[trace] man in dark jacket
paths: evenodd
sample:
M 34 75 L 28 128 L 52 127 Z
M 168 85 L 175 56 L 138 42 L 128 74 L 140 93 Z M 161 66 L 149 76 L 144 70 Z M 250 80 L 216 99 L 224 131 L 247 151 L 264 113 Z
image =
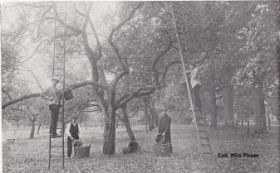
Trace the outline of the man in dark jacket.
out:
M 167 113 L 167 109 L 165 108 L 163 108 L 162 111 L 162 117 L 160 118 L 158 131 L 157 140 L 156 138 L 157 142 L 157 143 L 162 144 L 171 144 L 171 128 L 170 130 L 171 123 L 171 119 L 168 115 Z M 170 150 L 172 153 L 172 144 Z
M 71 158 L 73 142 L 76 140 L 79 140 L 80 138 L 81 133 L 81 129 L 78 123 L 77 122 L 77 117 L 73 116 L 71 118 L 71 123 L 67 125 L 66 131 L 65 131 L 68 137 L 67 138 L 67 154 L 68 158 Z

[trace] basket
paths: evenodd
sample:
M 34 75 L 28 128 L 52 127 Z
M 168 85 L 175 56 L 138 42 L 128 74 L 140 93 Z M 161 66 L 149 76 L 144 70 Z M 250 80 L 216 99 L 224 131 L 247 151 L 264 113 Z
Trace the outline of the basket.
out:
M 154 151 L 156 156 L 162 156 L 160 157 L 170 156 L 172 152 L 172 144 L 170 143 L 166 143 L 168 144 L 154 144 Z
M 74 149 L 74 157 L 77 158 L 84 158 L 89 157 L 91 145 L 87 145 L 89 146 L 75 146 Z
M 69 100 L 73 98 L 73 93 L 71 89 L 66 89 L 64 92 L 64 96 L 65 100 Z

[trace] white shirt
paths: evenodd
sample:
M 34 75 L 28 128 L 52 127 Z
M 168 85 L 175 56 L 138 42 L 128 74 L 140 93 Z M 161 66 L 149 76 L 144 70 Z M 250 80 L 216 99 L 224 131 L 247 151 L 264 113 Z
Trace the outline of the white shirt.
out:
M 70 137 L 71 137 L 70 129 L 72 122 L 70 123 L 66 126 L 65 134 Z M 81 128 L 79 124 L 77 123 L 76 123 L 78 126 L 79 131 L 78 135 L 79 133 L 79 138 L 81 138 L 81 133 L 82 135 L 81 130 Z M 74 122 L 73 124 L 75 125 Z
M 198 68 L 194 68 L 191 72 L 190 77 L 191 75 L 191 84 L 192 88 L 193 88 L 198 85 L 201 85 L 201 82 L 198 76 Z

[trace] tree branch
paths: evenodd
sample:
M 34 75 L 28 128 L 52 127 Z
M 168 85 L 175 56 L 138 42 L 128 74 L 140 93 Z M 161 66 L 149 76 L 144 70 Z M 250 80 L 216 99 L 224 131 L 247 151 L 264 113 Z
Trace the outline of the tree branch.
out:
M 25 95 L 21 97 L 7 102 L 2 105 L 2 109 L 4 109 L 8 106 L 31 98 L 40 97 L 41 93 L 33 93 L 31 94 Z M 83 86 L 89 85 L 93 85 L 105 90 L 109 90 L 108 89 L 107 87 L 100 84 L 96 82 L 92 81 L 85 81 L 80 83 L 74 84 L 69 86 L 69 88 L 74 89 L 72 90 L 79 88 Z
M 120 53 L 117 47 L 113 42 L 113 37 L 115 32 L 119 30 L 125 23 L 132 19 L 133 16 L 137 10 L 141 7 L 142 7 L 143 3 L 140 2 L 131 12 L 126 19 L 121 22 L 115 27 L 112 30 L 109 35 L 108 41 L 111 47 L 112 47 L 116 54 L 118 59 L 121 64 L 124 71 L 125 71 L 126 67 L 124 62 L 122 61 Z
M 159 55 L 155 57 L 152 65 L 152 70 L 154 74 L 153 73 L 155 80 L 157 86 L 161 85 L 159 83 L 159 78 L 158 73 L 159 73 L 156 68 L 156 65 L 163 56 L 164 58 L 164 55 L 170 51 L 173 47 L 173 43 L 175 42 L 171 41 L 166 48 L 166 49 L 163 50 Z
M 123 123 L 124 121 L 124 120 L 117 112 L 116 115 Z
M 126 95 L 128 95 L 124 98 L 119 99 L 119 101 L 120 102 L 116 103 L 116 109 L 119 109 L 120 108 L 127 103 L 133 99 L 139 97 L 148 95 L 152 94 L 155 90 L 155 88 L 153 87 L 143 87 L 145 88 L 140 88 L 134 92 L 129 94 L 124 94 Z
M 41 36 L 40 35 L 40 30 L 41 26 L 44 22 L 43 21 L 45 20 L 43 20 L 47 14 L 48 13 L 49 13 L 52 7 L 51 5 L 42 15 L 39 25 L 37 31 L 37 37 Z
M 42 92 L 43 90 L 43 88 L 40 83 L 38 79 L 32 70 L 27 69 L 27 68 L 23 66 L 21 67 L 25 69 L 20 69 L 20 68 L 16 70 L 18 70 L 25 71 L 31 73 L 32 76 L 39 87 Z
M 40 47 L 44 42 L 48 42 L 50 45 L 51 41 L 49 38 L 46 38 L 42 40 L 36 47 L 30 56 L 21 62 L 22 63 L 24 63 L 28 61 L 33 58 L 33 57 Z
M 180 64 L 181 63 L 178 59 L 178 61 L 174 61 L 168 64 L 165 68 L 164 72 L 162 76 L 162 81 L 164 87 L 166 83 L 165 82 L 166 75 L 168 71 L 168 70 L 171 66 L 176 64 Z
M 88 21 L 93 32 L 95 39 L 96 39 L 97 47 L 98 54 L 97 59 L 98 61 L 102 56 L 102 49 L 98 34 L 97 33 L 94 25 L 90 17 L 90 12 L 93 4 L 91 1 L 89 7 L 87 10 L 86 14 L 85 14 L 81 12 L 76 8 L 75 9 L 76 12 L 80 15 L 86 18 Z
M 45 20 L 54 20 L 59 22 L 63 25 L 64 25 L 68 28 L 74 31 L 75 32 L 80 34 L 84 32 L 80 29 L 70 25 L 66 23 L 61 19 L 57 17 L 46 17 Z
M 156 65 L 159 61 L 167 52 L 173 48 L 173 46 L 172 46 L 174 42 L 172 41 L 170 42 L 169 42 L 168 46 L 165 48 L 167 49 L 165 49 L 156 57 L 155 58 L 152 65 L 152 68 L 156 68 Z

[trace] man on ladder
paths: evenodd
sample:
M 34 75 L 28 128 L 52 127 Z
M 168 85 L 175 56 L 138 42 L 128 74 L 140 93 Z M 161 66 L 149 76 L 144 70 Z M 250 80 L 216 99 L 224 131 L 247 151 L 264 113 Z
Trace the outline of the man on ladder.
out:
M 202 112 L 201 111 L 201 101 L 199 95 L 199 90 L 201 85 L 201 81 L 199 79 L 197 75 L 198 69 L 197 69 L 193 67 L 190 73 L 191 79 L 191 84 L 192 86 L 189 85 L 188 75 L 185 65 L 185 61 L 183 55 L 183 49 L 182 47 L 180 38 L 179 33 L 182 29 L 182 25 L 180 24 L 177 28 L 177 23 L 181 22 L 183 21 L 180 17 L 180 2 L 176 2 L 174 3 L 170 2 L 170 6 L 172 17 L 175 32 L 178 44 L 180 57 L 182 65 L 183 72 L 187 88 L 189 98 L 192 110 L 193 118 L 196 130 L 196 132 L 197 140 L 200 146 L 200 150 L 202 154 L 212 155 L 212 151 L 209 137 L 207 131 L 205 127 L 205 120 L 203 124 L 203 119 L 201 116 Z M 177 11 L 179 15 L 178 14 L 176 19 L 174 12 L 173 7 L 174 6 L 175 11 Z M 205 57 L 206 56 L 205 52 L 203 52 L 200 56 Z M 195 103 L 193 103 L 191 95 L 194 95 L 194 97 Z M 195 93 L 193 94 L 191 92 L 191 86 Z M 200 122 L 196 121 L 200 118 Z M 177 22 L 176 21 L 177 18 Z
M 195 65 L 191 63 L 190 66 L 190 71 L 187 72 L 188 76 L 190 77 L 190 81 L 192 89 L 194 103 L 195 111 L 200 111 L 201 113 L 201 107 L 202 109 L 201 104 L 200 94 L 200 90 L 202 83 L 201 85 L 201 81 L 198 74 L 198 69 Z
M 61 92 L 56 87 L 59 82 L 60 81 L 56 78 L 54 78 L 50 81 L 52 82 L 52 86 L 46 89 L 41 95 L 41 97 L 48 101 L 49 107 L 51 114 L 51 118 L 50 133 L 52 138 L 61 137 L 61 135 L 58 135 L 57 132 L 57 125 L 59 113 L 59 110 L 61 106 L 61 102 L 62 96 Z

